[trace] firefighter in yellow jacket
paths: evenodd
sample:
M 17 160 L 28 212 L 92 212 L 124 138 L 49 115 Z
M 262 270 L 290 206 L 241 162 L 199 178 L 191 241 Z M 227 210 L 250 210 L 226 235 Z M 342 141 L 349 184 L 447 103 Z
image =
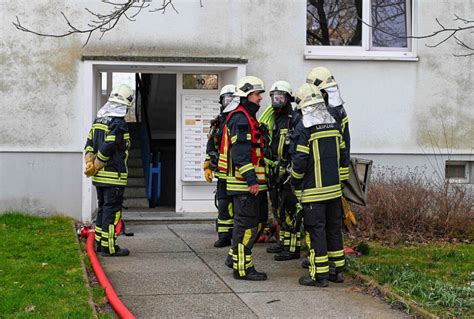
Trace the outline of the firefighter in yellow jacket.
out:
M 256 116 L 261 99 L 261 95 L 265 90 L 263 80 L 252 76 L 247 76 L 240 79 L 237 84 L 234 96 L 240 97 L 240 103 L 235 105 L 233 109 L 229 111 L 224 128 L 220 149 L 218 166 L 221 176 L 225 176 L 227 187 L 227 194 L 232 197 L 234 213 L 234 224 L 232 240 L 233 274 L 235 279 L 259 281 L 268 279 L 264 272 L 257 272 L 253 264 L 252 249 L 259 231 L 259 225 L 263 219 L 262 214 L 268 214 L 268 207 L 262 207 L 266 202 L 266 192 L 267 188 L 264 164 L 263 139 Z
M 88 136 L 85 148 L 85 174 L 92 179 L 97 191 L 98 208 L 95 231 L 96 250 L 104 256 L 129 256 L 129 250 L 118 246 L 116 240 L 122 229 L 121 215 L 124 189 L 127 183 L 127 164 L 128 150 L 130 146 L 130 139 L 127 124 L 124 118 L 133 99 L 133 92 L 128 85 L 121 85 L 113 89 L 107 102 L 98 112 Z
M 328 280 L 335 282 L 344 282 L 345 261 L 341 228 L 342 219 L 341 184 L 341 175 L 345 172 L 340 169 L 348 166 L 348 161 L 345 150 L 345 146 L 340 126 L 327 110 L 323 97 L 317 87 L 311 84 L 305 84 L 299 88 L 295 94 L 296 101 L 302 112 L 302 120 L 295 129 L 295 140 L 292 160 L 291 183 L 295 190 L 295 195 L 303 207 L 303 215 L 306 238 L 309 248 L 309 275 L 301 277 L 298 282 L 302 285 L 324 287 L 328 286 Z M 334 272 L 330 273 L 330 264 L 332 264 Z

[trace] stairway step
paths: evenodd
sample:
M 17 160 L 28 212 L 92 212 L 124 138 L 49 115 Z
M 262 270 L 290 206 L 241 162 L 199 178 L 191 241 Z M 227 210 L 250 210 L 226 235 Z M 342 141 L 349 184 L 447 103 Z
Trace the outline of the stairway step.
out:
M 135 168 L 139 167 L 141 168 L 143 167 L 143 163 L 142 159 L 138 157 L 133 157 L 135 158 L 129 158 L 127 162 L 127 164 L 129 168 Z
M 124 197 L 127 198 L 145 198 L 145 200 L 147 196 L 145 187 L 127 187 L 125 188 Z
M 133 177 L 128 177 L 127 186 L 132 186 L 144 187 L 146 186 L 145 179 L 142 177 L 135 178 Z
M 129 167 L 128 170 L 128 176 L 131 177 L 139 177 L 143 178 L 145 175 L 142 167 Z
M 127 207 L 128 208 L 147 208 L 149 207 L 149 203 L 147 199 L 145 198 L 128 198 L 130 199 L 125 199 L 123 202 L 123 206 Z

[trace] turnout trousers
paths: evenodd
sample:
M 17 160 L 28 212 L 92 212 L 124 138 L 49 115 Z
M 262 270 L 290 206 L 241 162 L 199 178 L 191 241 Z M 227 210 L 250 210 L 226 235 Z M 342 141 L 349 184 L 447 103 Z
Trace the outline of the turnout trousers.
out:
M 301 231 L 302 215 L 297 216 L 296 209 L 297 199 L 289 185 L 286 184 L 278 189 L 278 214 L 280 217 L 281 224 L 280 225 L 281 229 L 280 234 L 283 245 L 283 250 L 286 251 L 299 253 L 301 245 Z
M 97 245 L 101 247 L 102 251 L 110 254 L 114 254 L 118 245 L 117 244 L 117 238 L 122 229 L 122 224 L 121 215 L 124 191 L 124 187 L 111 186 L 107 187 L 100 186 L 96 187 L 98 203 L 98 208 L 95 231 L 95 240 Z
M 342 208 L 341 197 L 327 201 L 315 202 L 303 204 L 304 224 L 306 235 L 306 239 L 309 249 L 309 274 L 312 279 L 320 278 L 328 279 L 330 270 L 335 273 L 344 271 L 345 267 L 345 260 L 341 227 L 342 219 Z
M 257 196 L 247 193 L 232 196 L 232 200 L 234 212 L 234 224 L 232 240 L 232 247 L 233 269 L 238 272 L 241 277 L 246 276 L 248 269 L 254 267 L 252 256 L 252 248 L 263 228 L 263 220 L 268 218 L 268 205 L 266 192 L 260 192 Z
M 231 196 L 227 196 L 226 183 L 225 179 L 218 178 L 217 183 L 217 187 L 216 194 L 218 210 L 218 217 L 216 221 L 216 227 L 218 234 L 218 239 L 231 239 L 233 230 L 234 222 L 234 216 L 232 200 Z

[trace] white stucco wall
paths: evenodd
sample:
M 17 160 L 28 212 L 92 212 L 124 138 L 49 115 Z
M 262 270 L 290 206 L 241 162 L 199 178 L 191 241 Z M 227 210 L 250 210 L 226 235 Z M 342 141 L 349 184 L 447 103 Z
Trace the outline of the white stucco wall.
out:
M 84 107 L 82 96 L 83 83 L 81 55 L 130 56 L 240 57 L 248 59 L 247 73 L 261 77 L 269 88 L 275 80 L 286 79 L 296 88 L 304 82 L 306 74 L 312 67 L 325 66 L 332 71 L 340 85 L 350 120 L 353 152 L 373 154 L 429 154 L 449 151 L 454 154 L 472 155 L 474 146 L 474 108 L 470 105 L 474 99 L 473 58 L 456 58 L 451 55 L 460 49 L 451 40 L 437 48 L 428 48 L 423 45 L 434 41 L 418 41 L 419 62 L 305 60 L 306 0 L 265 0 L 204 0 L 202 9 L 199 0 L 173 0 L 179 15 L 170 8 L 163 14 L 144 11 L 132 22 L 124 19 L 100 40 L 94 34 L 86 48 L 82 48 L 86 35 L 76 35 L 66 38 L 44 38 L 18 31 L 11 25 L 17 15 L 26 26 L 46 32 L 59 32 L 66 29 L 59 12 L 64 11 L 77 26 L 85 27 L 89 16 L 83 8 L 108 10 L 108 6 L 98 1 L 47 0 L 29 1 L 1 1 L 1 34 L 0 61 L 2 65 L 0 128 L 0 152 L 23 152 L 27 157 L 29 152 L 69 152 L 80 154 L 83 144 L 81 133 Z M 474 1 L 419 0 L 415 17 L 419 34 L 427 34 L 438 28 L 435 21 L 436 17 L 447 24 L 452 23 L 454 13 L 467 16 L 474 11 Z M 11 176 L 3 164 L 0 170 L 2 179 Z M 73 163 L 70 170 L 81 170 L 80 163 Z M 0 200 L 7 200 L 4 195 L 0 195 Z M 270 101 L 266 97 L 263 106 Z

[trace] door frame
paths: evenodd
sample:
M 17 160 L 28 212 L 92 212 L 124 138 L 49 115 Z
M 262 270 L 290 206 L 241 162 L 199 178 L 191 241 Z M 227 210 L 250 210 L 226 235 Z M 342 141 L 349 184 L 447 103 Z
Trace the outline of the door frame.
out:
M 82 57 L 82 68 L 83 98 L 82 102 L 83 108 L 81 140 L 86 141 L 91 125 L 95 118 L 96 112 L 100 106 L 101 91 L 100 72 L 150 73 L 177 73 L 176 108 L 176 159 L 181 158 L 181 117 L 182 73 L 211 72 L 220 72 L 219 88 L 228 83 L 236 83 L 239 78 L 246 75 L 247 59 L 225 58 L 174 58 L 153 58 L 157 61 L 145 61 L 141 58 L 125 57 L 117 57 L 113 59 L 105 57 Z M 177 160 L 176 171 L 176 212 L 182 212 L 206 209 L 208 204 L 199 204 L 204 200 L 189 201 L 182 201 L 183 187 L 190 184 L 181 180 L 181 161 Z M 91 179 L 83 175 L 82 180 L 82 222 L 92 222 L 92 213 L 97 207 L 97 202 Z M 206 62 L 198 62 L 203 59 Z M 200 182 L 190 182 L 201 184 Z

